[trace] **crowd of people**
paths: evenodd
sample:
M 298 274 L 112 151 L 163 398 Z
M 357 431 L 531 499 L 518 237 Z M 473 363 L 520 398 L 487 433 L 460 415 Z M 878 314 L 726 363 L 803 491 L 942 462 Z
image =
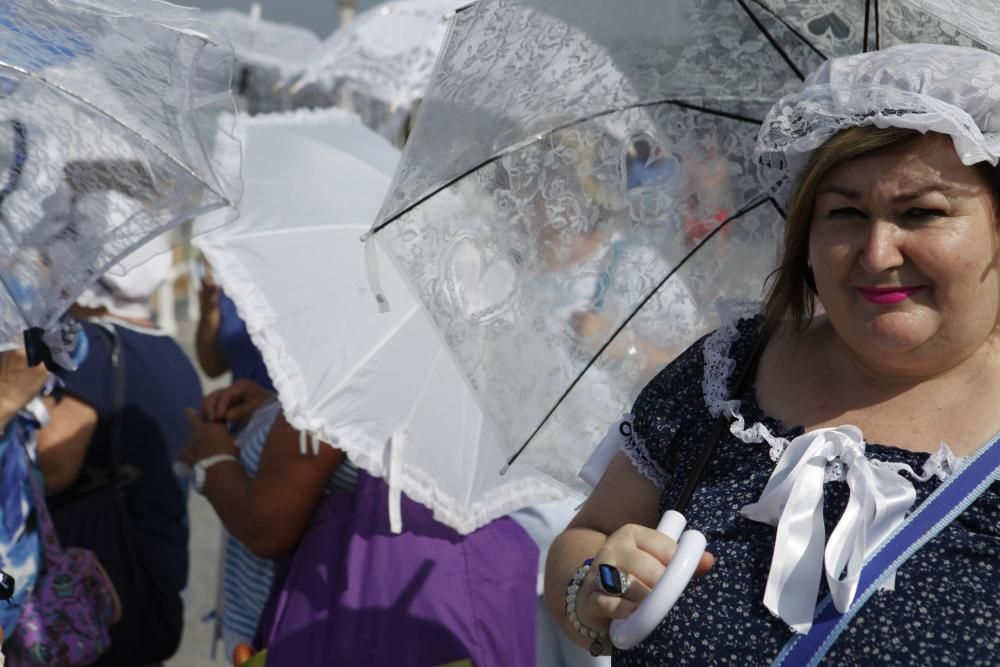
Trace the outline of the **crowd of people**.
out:
M 189 566 L 187 500 L 190 490 L 205 495 L 219 516 L 225 533 L 216 617 L 226 656 L 239 655 L 240 645 L 267 650 L 269 664 L 381 664 L 442 665 L 465 659 L 481 665 L 531 665 L 538 653 L 546 664 L 576 664 L 594 659 L 562 637 L 546 617 L 536 584 L 541 576 L 540 549 L 567 523 L 573 503 L 561 502 L 526 510 L 464 536 L 434 519 L 431 511 L 403 497 L 401 535 L 390 530 L 387 484 L 359 469 L 339 450 L 325 442 L 303 449 L 300 434 L 286 422 L 265 366 L 233 304 L 212 279 L 210 266 L 201 285 L 201 313 L 195 340 L 197 361 L 208 378 L 231 374 L 230 386 L 203 397 L 198 372 L 177 343 L 154 325 L 149 302 L 167 274 L 169 260 L 164 256 L 122 276 L 109 276 L 85 293 L 71 312 L 82 324 L 77 347 L 78 369 L 53 376 L 42 366 L 28 368 L 22 351 L 3 352 L 3 393 L 11 426 L 4 447 L 9 462 L 36 468 L 42 480 L 5 496 L 27 502 L 35 515 L 50 514 L 61 549 L 93 552 L 90 593 L 101 592 L 93 646 L 85 664 L 148 665 L 167 659 L 179 647 Z M 7 660 L 18 665 L 36 650 L 19 642 L 18 612 L 32 581 L 14 566 L 17 542 L 53 538 L 25 527 L 43 520 L 22 518 L 21 533 L 10 534 L 5 565 L 16 580 L 18 599 L 5 616 Z M 47 651 L 55 656 L 76 634 L 59 637 L 55 627 Z M 31 492 L 44 487 L 47 503 Z M 32 575 L 45 568 L 35 561 Z
M 976 483 L 966 481 L 997 446 L 1000 377 L 1000 56 L 975 48 L 913 44 L 828 60 L 768 114 L 756 146 L 763 183 L 784 214 L 786 235 L 763 302 L 725 305 L 721 326 L 680 352 L 634 337 L 650 381 L 605 441 L 618 448 L 589 498 L 527 507 L 463 535 L 407 496 L 392 508 L 389 484 L 353 462 L 336 442 L 319 442 L 291 425 L 263 358 L 233 302 L 204 265 L 194 361 L 155 322 L 149 303 L 169 273 L 170 256 L 160 256 L 123 275 L 104 275 L 69 309 L 76 326 L 72 370 L 29 364 L 32 351 L 10 343 L 0 355 L 0 579 L 3 656 L 10 665 L 157 665 L 170 658 L 181 644 L 189 563 L 188 494 L 203 494 L 225 529 L 215 621 L 227 660 L 273 665 L 527 666 L 799 663 L 803 650 L 826 664 L 996 664 L 1000 642 L 1000 464 Z M 552 294 L 552 316 L 568 320 L 581 340 L 614 327 L 600 306 L 616 261 L 634 261 L 645 249 L 620 243 L 611 259 L 597 255 L 601 218 L 594 215 L 572 248 L 548 245 L 540 233 L 537 251 L 552 271 L 588 262 L 613 265 L 574 293 Z M 651 603 L 678 550 L 677 542 L 656 529 L 665 513 L 678 508 L 708 539 L 692 582 L 649 636 L 633 646 L 616 645 L 616 628 Z M 650 159 L 652 142 L 631 138 L 645 188 L 677 164 Z M 921 517 L 944 503 L 943 519 L 927 522 L 895 560 L 879 562 Z M 684 220 L 682 236 L 691 248 L 704 239 L 711 220 Z M 230 377 L 229 386 L 204 396 L 195 360 L 207 378 Z M 527 215 L 541 228 L 555 227 L 540 198 Z M 602 185 L 580 180 L 580 189 L 598 207 Z M 706 207 L 726 219 L 731 202 L 706 199 Z M 724 162 L 714 155 L 700 169 L 716 175 Z M 568 147 L 552 139 L 537 143 L 542 153 Z

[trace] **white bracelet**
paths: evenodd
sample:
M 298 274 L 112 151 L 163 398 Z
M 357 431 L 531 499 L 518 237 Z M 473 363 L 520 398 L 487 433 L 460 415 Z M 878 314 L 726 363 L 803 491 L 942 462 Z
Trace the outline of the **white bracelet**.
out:
M 193 466 L 193 488 L 199 494 L 203 493 L 204 485 L 206 481 L 207 471 L 212 466 L 222 462 L 228 461 L 239 462 L 235 456 L 228 454 L 220 454 L 207 457 L 196 462 Z
M 589 650 L 592 656 L 596 657 L 602 655 L 605 647 L 601 640 L 608 637 L 608 632 L 595 630 L 584 625 L 579 619 L 576 612 L 576 599 L 582 583 L 591 569 L 592 559 L 588 559 L 576 572 L 567 587 L 566 602 L 566 614 L 576 631 L 590 638 L 592 642 Z

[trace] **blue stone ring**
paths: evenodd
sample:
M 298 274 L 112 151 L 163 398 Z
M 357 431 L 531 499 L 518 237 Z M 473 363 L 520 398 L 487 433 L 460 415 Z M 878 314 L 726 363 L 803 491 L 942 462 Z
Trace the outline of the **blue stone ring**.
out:
M 623 597 L 627 592 L 631 582 L 631 577 L 626 573 L 611 565 L 605 564 L 599 564 L 596 579 L 597 588 L 604 593 L 616 597 Z

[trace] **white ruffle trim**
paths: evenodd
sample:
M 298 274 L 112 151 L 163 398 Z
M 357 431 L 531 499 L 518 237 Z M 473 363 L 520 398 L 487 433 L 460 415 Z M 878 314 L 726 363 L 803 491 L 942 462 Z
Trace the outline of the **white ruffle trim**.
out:
M 634 431 L 634 419 L 632 414 L 625 414 L 621 420 L 611 427 L 605 438 L 617 438 L 619 443 L 618 447 L 627 457 L 638 472 L 648 479 L 658 488 L 662 490 L 665 486 L 666 472 L 658 465 L 650 454 L 645 444 Z M 623 435 L 622 428 L 624 424 L 628 424 L 628 435 Z
M 790 443 L 788 439 L 773 435 L 766 426 L 758 422 L 748 426 L 739 411 L 741 401 L 728 398 L 728 382 L 735 364 L 730 357 L 731 346 L 739 337 L 738 321 L 751 318 L 759 314 L 760 303 L 751 301 L 719 300 L 717 306 L 722 324 L 704 343 L 704 363 L 703 393 L 706 404 L 712 416 L 725 415 L 731 419 L 730 432 L 744 443 L 768 443 L 770 457 L 776 464 Z M 941 443 L 938 450 L 931 455 L 925 463 L 919 481 L 924 481 L 933 476 L 941 480 L 948 478 L 954 471 L 961 458 L 956 457 L 946 443 Z M 839 459 L 828 464 L 824 481 L 842 481 L 846 478 L 843 466 Z M 878 466 L 883 462 L 873 459 L 872 464 Z
M 308 411 L 308 394 L 296 361 L 286 349 L 282 338 L 273 331 L 270 324 L 276 321 L 276 315 L 240 262 L 222 248 L 216 248 L 210 239 L 204 238 L 197 244 L 215 268 L 217 280 L 236 305 L 238 313 L 245 322 L 252 341 L 261 353 L 281 403 L 284 415 L 290 425 L 342 450 L 354 464 L 376 477 L 386 479 L 389 472 L 386 463 L 391 455 L 385 442 L 379 442 L 356 427 L 348 426 L 334 427 L 310 418 Z M 467 502 L 443 491 L 431 472 L 406 463 L 392 484 L 414 501 L 431 509 L 435 519 L 464 534 L 468 534 L 496 519 L 528 506 L 563 499 L 568 494 L 557 487 L 552 479 L 530 478 L 508 483 L 486 494 L 477 502 Z

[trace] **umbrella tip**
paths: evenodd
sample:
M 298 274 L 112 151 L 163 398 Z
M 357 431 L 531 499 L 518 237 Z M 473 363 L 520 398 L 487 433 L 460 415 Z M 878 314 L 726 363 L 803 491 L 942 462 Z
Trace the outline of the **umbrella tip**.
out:
M 504 465 L 501 469 L 499 473 L 500 476 L 504 476 L 508 471 L 510 467 L 510 463 Z

